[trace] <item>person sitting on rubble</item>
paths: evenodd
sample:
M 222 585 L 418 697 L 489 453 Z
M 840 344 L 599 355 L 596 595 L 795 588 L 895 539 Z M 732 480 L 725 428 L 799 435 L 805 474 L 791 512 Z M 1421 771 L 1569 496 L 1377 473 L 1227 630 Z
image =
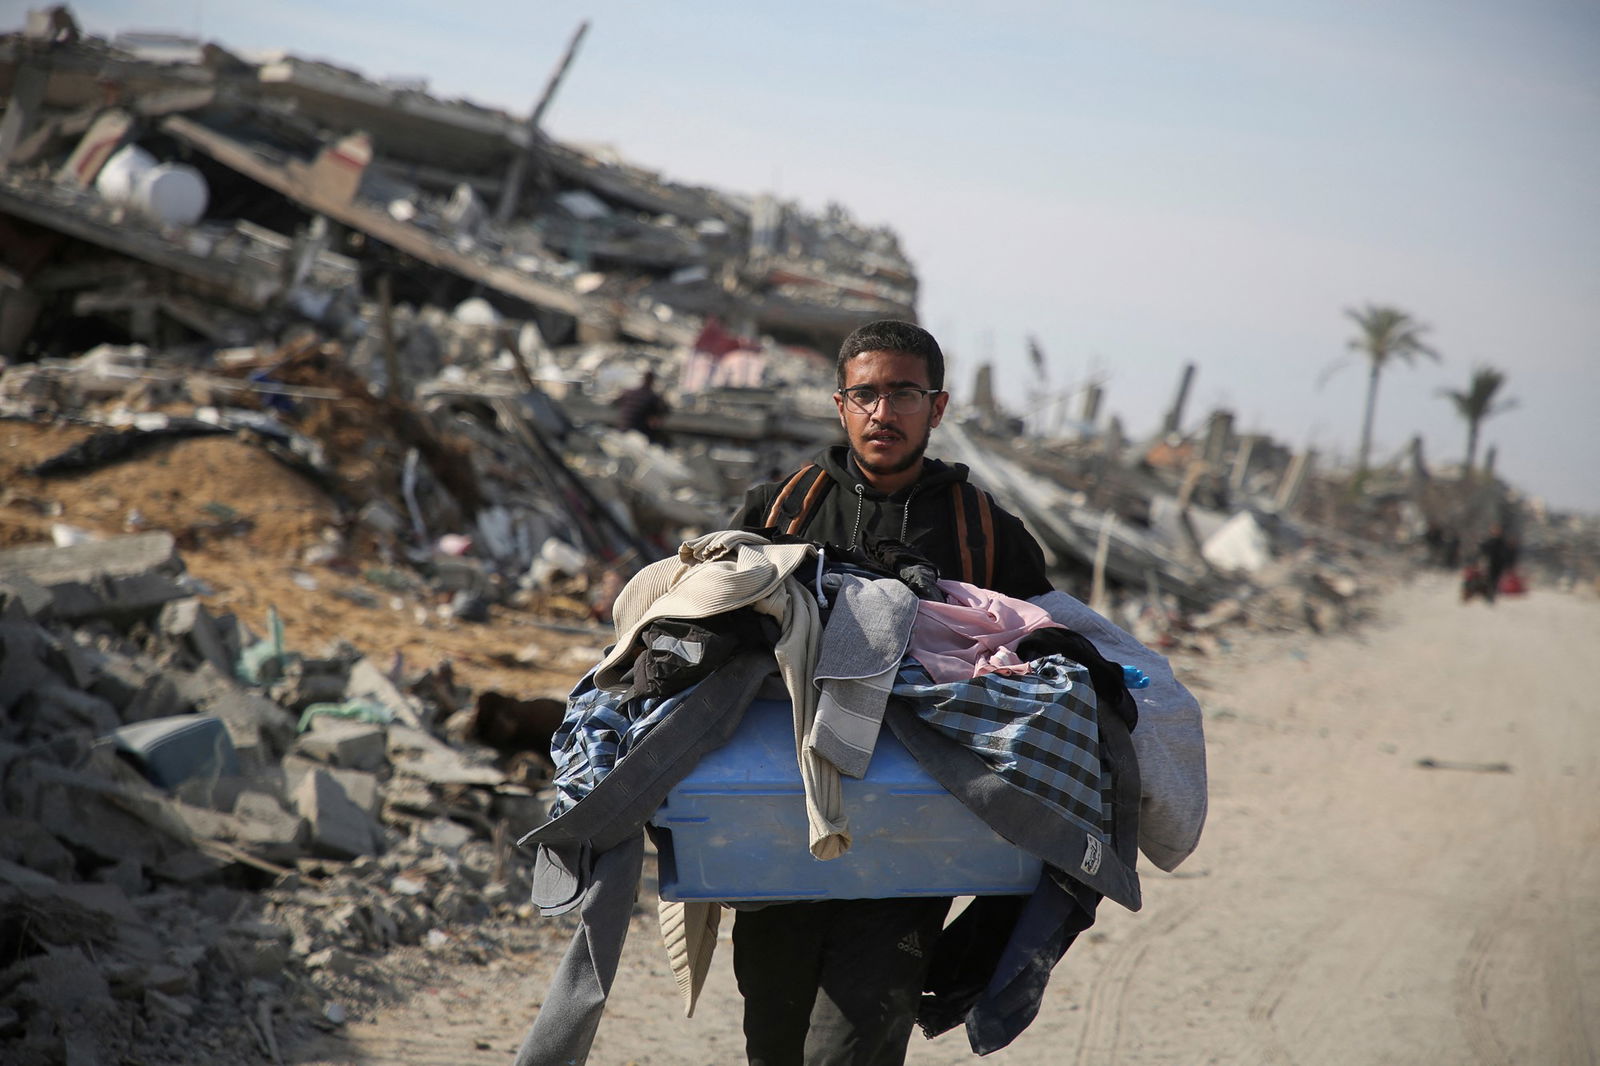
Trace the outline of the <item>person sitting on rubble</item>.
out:
M 877 540 L 895 540 L 913 549 L 948 575 L 1019 599 L 1054 595 L 1041 547 L 1018 519 L 969 481 L 967 467 L 925 457 L 931 433 L 945 416 L 950 395 L 943 390 L 944 358 L 935 337 L 914 324 L 884 319 L 860 327 L 845 340 L 838 354 L 834 400 L 848 443 L 827 448 L 808 465 L 782 481 L 753 487 L 731 524 L 855 550 Z M 753 1064 L 845 1063 L 890 1066 L 903 1063 L 934 951 L 952 901 L 950 897 L 791 901 L 737 910 L 733 934 L 735 976 L 743 998 L 748 1061 Z
M 616 410 L 617 424 L 620 429 L 637 431 L 645 436 L 653 445 L 666 446 L 670 441 L 663 429 L 665 419 L 671 408 L 655 388 L 656 378 L 653 370 L 646 370 L 640 384 L 619 394 L 612 402 L 612 407 Z

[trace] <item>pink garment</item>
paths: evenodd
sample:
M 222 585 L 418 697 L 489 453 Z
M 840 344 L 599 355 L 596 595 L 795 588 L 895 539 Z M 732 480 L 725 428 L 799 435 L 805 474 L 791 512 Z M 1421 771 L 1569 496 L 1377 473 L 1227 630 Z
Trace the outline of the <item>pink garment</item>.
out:
M 1058 626 L 1046 611 L 1028 602 L 960 581 L 940 580 L 937 585 L 947 595 L 947 603 L 919 600 L 907 654 L 917 659 L 937 684 L 970 679 L 991 672 L 1024 673 L 1027 664 L 1012 650 L 1031 631 Z

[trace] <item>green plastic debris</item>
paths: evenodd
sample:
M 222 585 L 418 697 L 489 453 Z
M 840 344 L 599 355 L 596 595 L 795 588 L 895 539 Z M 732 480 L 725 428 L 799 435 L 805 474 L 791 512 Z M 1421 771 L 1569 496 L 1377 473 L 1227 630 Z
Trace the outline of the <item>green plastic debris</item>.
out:
M 354 721 L 378 724 L 389 724 L 394 718 L 394 712 L 386 706 L 371 701 L 357 699 L 339 703 L 326 702 L 310 704 L 304 709 L 298 723 L 298 732 L 304 732 L 309 729 L 313 719 L 321 714 Z
M 235 667 L 237 676 L 248 683 L 255 684 L 270 682 L 282 677 L 289 660 L 298 657 L 286 651 L 285 646 L 283 621 L 274 607 L 269 607 L 268 621 L 269 637 L 250 646 L 242 651 Z

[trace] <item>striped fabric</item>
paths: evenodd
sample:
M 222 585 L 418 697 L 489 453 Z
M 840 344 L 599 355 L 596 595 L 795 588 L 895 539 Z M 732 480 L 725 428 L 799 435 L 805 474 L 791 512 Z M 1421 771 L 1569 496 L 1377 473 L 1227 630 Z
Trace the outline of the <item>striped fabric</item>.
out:
M 569 697 L 564 719 L 552 739 L 551 754 L 557 770 L 553 783 L 557 795 L 548 814 L 552 819 L 577 803 L 658 723 L 666 717 L 694 690 L 694 685 L 666 698 L 646 698 L 623 701 L 617 693 L 596 688 L 593 671 L 578 682 Z
M 1086 668 L 1060 655 L 1050 655 L 1034 661 L 1028 674 L 989 673 L 973 679 L 936 684 L 921 665 L 908 656 L 899 671 L 891 695 L 908 703 L 919 717 L 982 757 L 1002 779 L 1043 799 L 1080 827 L 1108 835 L 1112 830 L 1109 775 L 1103 772 L 1095 695 Z

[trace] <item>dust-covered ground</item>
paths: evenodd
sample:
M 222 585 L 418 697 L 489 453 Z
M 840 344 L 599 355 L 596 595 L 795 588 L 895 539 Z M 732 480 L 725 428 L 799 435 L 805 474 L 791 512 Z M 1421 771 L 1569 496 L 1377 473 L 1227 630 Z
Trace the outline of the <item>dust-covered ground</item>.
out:
M 1383 597 L 1374 622 L 1351 635 L 1251 637 L 1225 657 L 1177 664 L 1206 707 L 1213 806 L 1201 848 L 1173 875 L 1143 866 L 1145 908 L 1135 915 L 1110 905 L 1058 966 L 1041 1015 L 1015 1043 L 986 1061 L 1017 1066 L 1200 1064 L 1590 1064 L 1600 1057 L 1600 701 L 1586 673 L 1600 646 L 1600 600 L 1542 590 L 1492 606 L 1459 604 L 1453 583 L 1441 575 L 1398 587 Z M 404 998 L 359 1013 L 341 1032 L 284 1052 L 294 1064 L 505 1064 L 540 1002 L 567 928 L 554 920 L 528 932 L 526 949 L 471 965 L 432 966 L 423 952 L 395 959 L 409 971 Z M 591 1061 L 599 1066 L 710 1066 L 743 1062 L 738 1002 L 724 941 L 694 1019 L 685 1019 L 657 936 L 648 884 Z M 974 1060 L 958 1030 L 931 1042 L 913 1036 L 909 1064 L 938 1066 Z

